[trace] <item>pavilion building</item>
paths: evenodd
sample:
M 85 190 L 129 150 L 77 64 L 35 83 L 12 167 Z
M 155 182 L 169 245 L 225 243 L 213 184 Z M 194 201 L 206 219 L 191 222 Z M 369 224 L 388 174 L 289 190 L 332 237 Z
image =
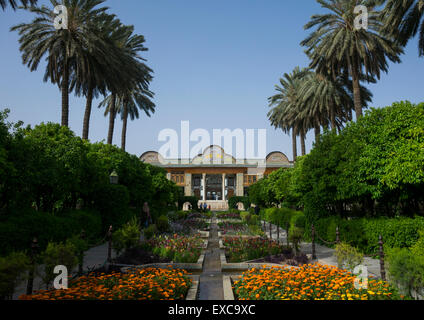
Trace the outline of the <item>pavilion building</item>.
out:
M 218 146 L 210 146 L 201 154 L 192 159 L 177 159 L 173 160 L 165 159 L 157 152 L 150 151 L 143 154 L 140 158 L 143 162 L 164 168 L 167 172 L 167 178 L 175 182 L 183 191 L 186 196 L 195 196 L 199 199 L 199 204 L 205 203 L 214 210 L 228 210 L 228 199 L 234 196 L 245 196 L 249 187 L 260 179 L 274 171 L 283 168 L 290 168 L 294 166 L 293 162 L 289 160 L 287 156 L 281 152 L 271 152 L 264 160 L 250 159 L 236 159 L 231 155 L 225 153 L 224 149 Z

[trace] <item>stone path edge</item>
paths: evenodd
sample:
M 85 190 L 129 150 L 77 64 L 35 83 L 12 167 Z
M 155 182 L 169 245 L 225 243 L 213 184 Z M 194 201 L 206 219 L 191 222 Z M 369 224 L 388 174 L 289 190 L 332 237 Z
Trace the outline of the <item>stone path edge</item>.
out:
M 197 297 L 199 288 L 200 276 L 198 275 L 192 275 L 188 276 L 192 279 L 192 285 L 188 292 L 185 300 L 188 301 L 193 301 L 197 300 Z

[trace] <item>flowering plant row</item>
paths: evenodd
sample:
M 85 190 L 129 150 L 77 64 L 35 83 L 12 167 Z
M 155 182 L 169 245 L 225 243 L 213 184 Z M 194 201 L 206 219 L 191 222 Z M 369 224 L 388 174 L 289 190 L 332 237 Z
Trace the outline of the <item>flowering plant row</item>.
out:
M 178 221 L 178 223 L 184 228 L 182 229 L 201 230 L 206 230 L 210 228 L 210 224 L 204 220 L 196 218 L 191 218 L 186 220 Z
M 237 237 L 231 238 L 225 238 L 223 243 L 226 248 L 226 252 L 228 257 L 229 262 L 233 263 L 237 263 L 261 258 L 272 255 L 276 255 L 284 252 L 288 250 L 288 248 L 280 244 L 276 241 L 266 239 L 258 238 L 251 238 L 245 239 Z
M 197 237 L 189 237 L 177 235 L 176 234 L 171 237 L 167 236 L 158 236 L 146 242 L 145 247 L 153 253 L 163 258 L 168 258 L 174 262 L 183 263 L 196 263 L 201 255 L 203 240 Z
M 374 279 L 368 279 L 368 289 L 356 289 L 354 284 L 357 277 L 347 271 L 332 267 L 315 264 L 313 265 L 305 265 L 299 268 L 293 268 L 251 269 L 243 274 L 241 280 L 235 282 L 233 286 L 236 297 L 240 300 L 393 300 L 402 299 L 395 289 L 391 288 L 388 283 Z
M 234 234 L 232 235 L 239 234 L 243 234 L 250 235 L 249 230 L 248 225 L 242 222 L 221 222 L 219 223 L 218 224 L 219 230 L 220 230 L 222 234 Z
M 190 287 L 192 282 L 185 270 L 174 270 L 150 268 L 147 269 L 137 270 L 127 273 L 118 273 L 83 276 L 69 283 L 69 289 L 58 290 L 40 291 L 28 296 L 24 295 L 20 297 L 20 300 L 184 300 Z
M 225 220 L 230 220 L 232 219 L 237 220 L 241 220 L 241 216 L 240 213 L 239 213 L 222 212 L 217 214 L 218 219 Z

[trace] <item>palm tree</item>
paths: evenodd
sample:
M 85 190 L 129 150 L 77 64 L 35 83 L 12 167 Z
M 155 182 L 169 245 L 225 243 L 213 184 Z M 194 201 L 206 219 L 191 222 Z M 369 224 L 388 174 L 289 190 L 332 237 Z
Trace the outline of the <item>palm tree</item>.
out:
M 14 11 L 18 7 L 17 2 L 16 0 L 0 0 L 0 7 L 4 10 L 5 10 L 8 4 L 9 2 L 9 4 L 12 8 Z M 21 4 L 26 8 L 29 5 L 34 5 L 36 4 L 38 0 L 20 0 Z
M 123 131 L 122 146 L 125 150 L 126 131 L 128 114 L 131 102 L 135 102 L 138 107 L 143 110 L 150 116 L 150 111 L 154 110 L 154 104 L 148 99 L 153 97 L 153 93 L 148 88 L 149 84 L 152 79 L 151 73 L 154 72 L 143 63 L 144 59 L 138 53 L 148 50 L 144 46 L 145 38 L 141 35 L 133 34 L 134 30 L 134 26 L 130 26 L 123 29 L 115 35 L 117 47 L 126 52 L 126 60 L 124 64 L 126 79 L 117 86 L 110 89 L 111 93 L 98 107 L 106 107 L 105 116 L 109 114 L 108 144 L 112 144 L 113 140 L 113 136 L 116 114 L 122 110 L 123 122 L 124 120 Z
M 306 76 L 302 78 L 302 83 L 299 94 L 305 106 L 303 115 L 312 119 L 315 132 L 315 140 L 318 141 L 320 134 L 320 127 L 323 126 L 327 127 L 329 122 L 333 131 L 341 127 L 342 123 L 347 122 L 348 115 L 354 109 L 353 100 L 348 91 L 346 90 L 345 85 L 340 78 L 333 80 L 330 75 L 324 75 L 309 71 Z
M 123 104 L 117 107 L 121 110 L 121 116 L 123 123 L 122 130 L 121 143 L 121 147 L 125 152 L 126 146 L 126 138 L 128 115 L 132 121 L 139 118 L 139 110 L 144 111 L 147 116 L 151 118 L 151 113 L 155 113 L 155 104 L 149 99 L 153 98 L 153 93 L 147 89 L 141 88 L 128 92 L 122 96 L 122 98 L 118 101 Z
M 424 56 L 424 0 L 381 0 L 380 3 L 386 2 L 385 8 L 382 11 L 382 16 L 384 23 L 384 31 L 389 35 L 395 37 L 399 44 L 403 46 L 406 46 L 410 39 L 416 36 L 419 31 L 419 56 Z
M 86 104 L 84 116 L 82 138 L 88 141 L 92 104 L 93 98 L 101 95 L 106 96 L 106 92 L 108 88 L 112 90 L 127 80 L 127 72 L 121 72 L 125 69 L 124 60 L 125 52 L 119 50 L 115 45 L 112 34 L 118 32 L 122 29 L 126 29 L 114 15 L 102 14 L 96 23 L 96 33 L 102 41 L 87 47 L 83 53 L 84 59 L 74 61 L 82 65 L 73 68 L 73 70 L 81 70 L 84 72 L 73 73 L 71 77 L 71 89 L 75 87 L 75 92 L 78 96 L 83 95 L 86 97 Z
M 29 7 L 29 11 L 38 15 L 32 22 L 18 25 L 11 28 L 12 31 L 18 31 L 20 36 L 20 49 L 22 52 L 23 63 L 29 67 L 31 71 L 36 70 L 42 58 L 47 55 L 48 67 L 43 81 L 50 79 L 52 83 L 58 84 L 62 94 L 62 118 L 61 122 L 62 126 L 68 126 L 69 120 L 69 93 L 70 77 L 73 71 L 78 74 L 84 70 L 72 70 L 72 67 L 80 66 L 82 64 L 74 61 L 84 61 L 84 54 L 88 44 L 103 42 L 96 33 L 96 22 L 99 16 L 106 12 L 107 7 L 95 8 L 104 2 L 104 0 L 61 0 L 60 2 L 55 0 L 50 0 L 53 7 L 52 9 L 43 6 L 39 7 Z M 56 30 L 53 23 L 56 15 L 53 8 L 63 4 L 68 9 L 68 28 L 64 29 Z
M 301 135 L 302 155 L 306 154 L 305 141 L 305 129 L 302 122 L 295 118 L 295 110 L 297 110 L 300 98 L 299 97 L 300 81 L 305 72 L 298 67 L 296 67 L 291 74 L 285 73 L 283 77 L 280 81 L 281 86 L 277 85 L 274 87 L 278 93 L 268 99 L 271 110 L 268 114 L 269 119 L 271 123 L 275 128 L 279 128 L 283 130 L 283 132 L 288 133 L 291 129 L 292 133 L 293 157 L 295 162 L 297 158 L 297 143 L 296 136 Z
M 311 16 L 311 21 L 305 25 L 305 29 L 318 28 L 300 43 L 307 48 L 306 52 L 312 60 L 310 67 L 320 73 L 326 73 L 322 71 L 329 68 L 331 72 L 336 76 L 346 71 L 351 78 L 355 110 L 357 118 L 361 117 L 363 108 L 361 94 L 360 78 L 380 78 L 381 71 L 388 72 L 388 60 L 395 62 L 401 62 L 399 57 L 403 52 L 402 48 L 388 37 L 381 35 L 382 25 L 380 14 L 376 9 L 375 1 L 357 0 L 316 0 L 324 8 L 328 9 L 330 13 Z M 356 30 L 354 22 L 357 16 L 353 10 L 359 5 L 365 5 L 368 9 L 368 29 Z

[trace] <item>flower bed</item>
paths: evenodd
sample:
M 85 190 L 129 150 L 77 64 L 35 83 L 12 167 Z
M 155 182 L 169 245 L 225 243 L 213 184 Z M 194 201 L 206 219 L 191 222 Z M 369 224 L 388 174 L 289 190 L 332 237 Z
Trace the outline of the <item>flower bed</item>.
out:
M 222 212 L 217 214 L 217 218 L 223 220 L 228 220 L 232 219 L 237 220 L 241 220 L 241 218 L 240 213 L 232 213 L 226 212 Z
M 197 237 L 189 237 L 183 236 L 175 235 L 171 237 L 165 236 L 159 236 L 152 239 L 148 241 L 144 244 L 144 247 L 152 252 L 152 253 L 164 258 L 167 258 L 177 263 L 196 263 L 201 255 L 203 242 L 204 241 Z
M 190 219 L 182 220 L 177 222 L 182 228 L 184 230 L 188 232 L 188 233 L 192 231 L 203 230 L 201 231 L 209 230 L 210 226 L 210 224 L 204 220 L 196 218 L 192 218 Z
M 30 296 L 24 295 L 20 297 L 20 300 L 184 300 L 191 286 L 192 280 L 188 277 L 185 270 L 175 270 L 149 268 L 126 273 L 117 273 L 83 276 L 69 283 L 69 289 L 65 290 L 58 290 L 40 291 Z
M 247 225 L 242 222 L 218 222 L 218 227 L 222 234 L 234 234 L 238 233 L 245 234 L 249 234 L 249 229 Z
M 289 268 L 252 269 L 242 275 L 241 280 L 234 282 L 233 288 L 236 299 L 243 300 L 395 300 L 403 298 L 397 294 L 396 290 L 392 288 L 385 282 L 373 279 L 369 279 L 368 284 L 368 289 L 355 289 L 354 282 L 356 277 L 352 274 L 344 270 L 333 267 L 318 265 L 306 265 L 299 268 Z
M 276 241 L 272 241 L 267 239 L 255 238 L 244 239 L 242 238 L 235 237 L 233 238 L 225 238 L 223 241 L 224 246 L 226 247 L 227 258 L 230 263 L 238 263 L 261 258 L 272 255 L 276 255 L 284 252 L 290 249 L 280 244 Z

